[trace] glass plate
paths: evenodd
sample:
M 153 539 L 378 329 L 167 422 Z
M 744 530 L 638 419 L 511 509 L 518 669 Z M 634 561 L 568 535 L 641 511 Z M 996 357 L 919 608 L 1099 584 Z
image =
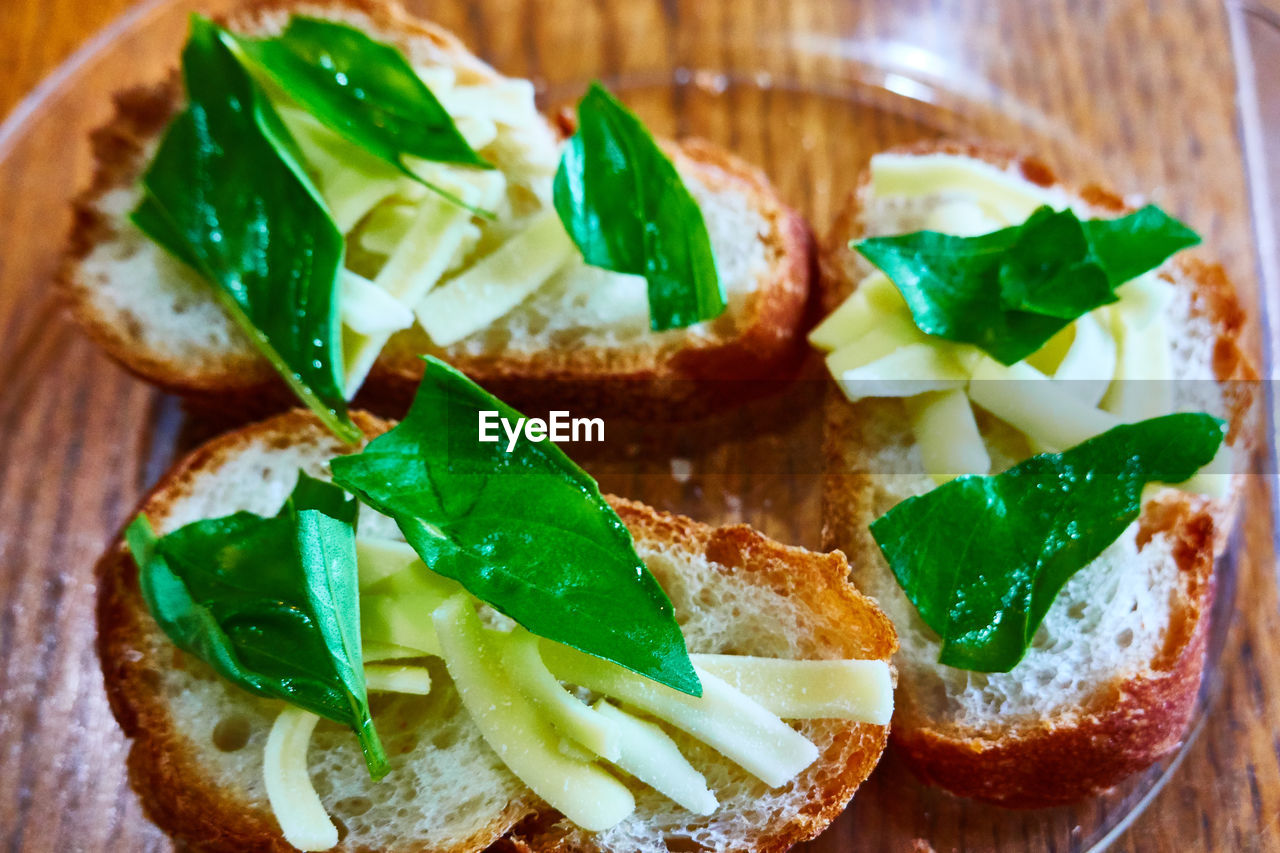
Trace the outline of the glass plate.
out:
M 1139 2 L 1112 2 L 1102 23 L 1042 3 L 946 9 L 905 4 L 601 2 L 485 0 L 410 6 L 454 31 L 503 72 L 533 78 L 548 110 L 572 103 L 590 79 L 601 78 L 662 134 L 706 136 L 761 167 L 822 234 L 838 213 L 870 153 L 893 144 L 941 136 L 980 136 L 1039 153 L 1073 183 L 1108 177 L 1123 191 L 1144 190 L 1193 224 L 1230 267 L 1248 305 L 1258 305 L 1234 137 L 1191 108 L 1184 128 L 1178 104 L 1147 101 L 1152 79 L 1173 79 L 1199 107 L 1216 97 L 1193 79 L 1199 63 L 1230 62 L 1209 52 L 1171 58 L 1163 49 L 1135 50 L 1121 66 L 1080 62 L 1079 56 L 1123 56 L 1131 38 L 1195 40 L 1197 20 L 1153 19 Z M 211 432 L 175 400 L 128 376 L 104 357 L 65 318 L 50 289 L 69 221 L 68 200 L 90 177 L 85 134 L 108 118 L 111 92 L 159 79 L 174 63 L 187 26 L 188 0 L 151 0 L 133 9 L 52 74 L 0 127 L 0 483 L 1 642 L 0 741 L 18 752 L 21 772 L 0 774 L 0 797 L 15 804 L 29 843 L 67 838 L 61 849 L 134 849 L 165 846 L 125 784 L 125 745 L 105 703 L 94 650 L 92 561 L 142 495 L 178 454 Z M 817 547 L 820 540 L 818 477 L 813 461 L 820 439 L 815 380 L 764 403 L 674 429 L 645 424 L 602 458 L 585 460 L 607 489 L 712 523 L 747 521 L 782 541 Z M 805 850 L 905 850 L 918 840 L 939 849 L 1096 849 L 1116 836 L 1174 773 L 1186 748 L 1105 795 L 1069 808 L 1021 812 L 981 806 L 920 786 L 890 753 L 841 819 Z M 1234 597 L 1235 561 L 1228 557 L 1220 573 L 1210 657 L 1190 741 L 1200 729 L 1221 681 L 1217 662 Z M 218 0 L 197 5 L 214 14 L 232 5 Z

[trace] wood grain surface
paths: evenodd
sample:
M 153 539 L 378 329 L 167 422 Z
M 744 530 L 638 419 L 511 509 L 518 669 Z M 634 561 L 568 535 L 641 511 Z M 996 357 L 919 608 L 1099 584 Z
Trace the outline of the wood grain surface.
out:
M 942 134 L 981 135 L 1039 152 L 1073 181 L 1106 180 L 1124 192 L 1143 192 L 1193 224 L 1236 281 L 1247 305 L 1258 302 L 1225 15 L 1213 0 L 1170 2 L 848 2 L 553 0 L 441 1 L 409 4 L 455 31 L 499 69 L 538 80 L 547 107 L 569 102 L 593 76 L 612 84 L 660 133 L 709 136 L 763 167 L 822 233 L 872 151 L 886 144 Z M 155 39 L 126 39 L 84 76 L 83 90 L 62 95 L 33 121 L 31 138 L 0 140 L 0 486 L 0 842 L 11 851 L 167 850 L 165 838 L 146 821 L 124 778 L 125 744 L 108 712 L 94 650 L 92 562 L 136 502 L 178 452 L 206 432 L 169 399 L 123 373 L 80 337 L 48 298 L 48 283 L 67 224 L 64 199 L 88 174 L 82 131 L 102 119 L 113 86 L 158 75 L 178 51 L 183 16 L 171 15 L 152 30 L 172 33 L 171 50 L 158 49 Z M 1256 476 L 1250 486 L 1220 667 L 1221 686 L 1195 742 L 1142 816 L 1112 845 L 1117 851 L 1280 850 L 1280 618 L 1267 477 Z M 714 522 L 744 518 L 781 540 L 817 545 L 815 382 L 797 386 L 786 399 L 690 428 L 656 433 L 612 459 L 587 460 L 606 488 Z M 921 790 L 890 754 L 844 816 L 810 851 L 909 850 L 917 837 L 944 849 L 1077 849 L 1089 842 L 1123 796 L 1066 810 L 1010 816 Z M 129 6 L 128 0 L 1 0 L 0 114 L 5 114 L 79 45 Z M 671 457 L 688 460 L 692 477 L 672 477 Z

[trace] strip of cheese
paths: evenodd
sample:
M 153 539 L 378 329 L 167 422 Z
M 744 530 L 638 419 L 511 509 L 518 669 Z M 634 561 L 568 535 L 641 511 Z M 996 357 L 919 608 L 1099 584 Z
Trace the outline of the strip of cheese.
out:
M 278 111 L 284 123 L 302 151 L 310 172 L 339 230 L 346 234 L 376 205 L 392 195 L 403 194 L 415 199 L 421 197 L 422 188 L 394 167 L 340 136 L 304 110 L 291 106 L 280 106 Z
M 561 737 L 558 744 L 558 748 L 561 754 L 567 757 L 575 760 L 589 763 L 597 760 L 600 756 L 586 748 L 577 741 L 567 737 Z
M 888 277 L 882 272 L 876 271 L 865 278 L 848 298 L 810 333 L 809 340 L 812 345 L 820 349 L 831 351 L 860 338 L 880 325 L 886 313 L 901 313 L 905 319 L 910 319 L 906 303 Z
M 607 719 L 567 691 L 547 668 L 540 655 L 537 637 L 522 628 L 517 628 L 501 640 L 501 656 L 503 665 L 517 688 L 530 700 L 537 704 L 557 730 L 606 760 L 617 762 L 619 756 L 619 737 L 616 727 Z
M 589 831 L 604 831 L 634 812 L 634 799 L 628 788 L 600 767 L 565 756 L 558 748 L 559 736 L 538 709 L 518 692 L 501 666 L 497 652 L 492 648 L 470 602 L 462 595 L 446 600 L 431 616 L 442 647 L 445 664 L 466 709 L 489 745 L 508 768 L 532 790 L 571 821 Z
M 879 196 L 915 196 L 956 193 L 972 198 L 994 222 L 1004 226 L 1022 222 L 1037 208 L 1043 205 L 1064 206 L 1064 199 L 1057 194 L 1032 184 L 1020 176 L 972 157 L 939 153 L 924 155 L 882 153 L 871 157 L 870 168 L 872 191 Z
M 448 346 L 487 326 L 510 311 L 548 280 L 573 255 L 574 247 L 553 208 L 539 214 L 512 238 L 465 271 L 426 295 L 417 305 L 416 312 L 419 322 L 437 346 Z
M 460 134 L 472 149 L 478 151 L 488 146 L 497 138 L 498 130 L 496 124 L 490 119 L 483 117 L 457 115 L 455 119 L 455 124 Z
M 320 717 L 291 705 L 285 708 L 277 717 L 268 736 L 264 752 L 264 781 L 268 800 L 286 841 L 301 851 L 326 850 L 338 845 L 338 834 L 311 782 L 307 764 L 307 753 L 311 735 Z
M 424 654 L 419 650 L 383 642 L 368 640 L 362 640 L 362 658 L 365 663 L 390 660 L 416 658 Z
M 990 458 L 974 417 L 971 402 L 963 389 L 952 389 L 918 395 L 904 401 L 915 439 L 920 448 L 925 471 L 939 484 L 964 474 L 988 474 L 991 466 Z
M 928 343 L 929 339 L 908 316 L 886 314 L 878 317 L 875 326 L 855 339 L 840 346 L 827 356 L 826 365 L 833 376 L 838 378 L 848 371 L 856 369 L 882 358 L 905 346 Z
M 950 349 L 937 342 L 908 344 L 870 363 L 852 369 L 848 369 L 837 375 L 837 381 L 847 398 L 855 402 L 866 397 L 910 397 L 921 393 L 964 388 L 969 379 L 969 373 L 963 364 L 951 354 Z
M 655 716 L 699 739 L 772 787 L 783 785 L 816 760 L 819 752 L 813 744 L 759 704 L 710 673 L 698 671 L 704 692 L 701 697 L 690 696 L 633 673 L 618 665 L 596 658 L 560 644 L 543 642 L 543 656 L 549 667 L 559 678 L 617 699 Z
M 440 646 L 430 615 L 442 601 L 440 597 L 432 595 L 376 595 L 362 594 L 360 602 L 361 633 L 363 641 L 411 649 L 418 655 L 440 656 L 441 652 Z
M 356 538 L 356 547 L 359 587 L 362 592 L 392 576 L 398 574 L 419 561 L 418 553 L 405 541 L 361 535 Z
M 1070 323 L 1053 336 L 1043 345 L 1025 359 L 1026 363 L 1047 376 L 1052 376 L 1063 362 L 1075 338 L 1075 323 Z
M 533 83 L 523 79 L 504 79 L 486 84 L 456 86 L 439 96 L 442 104 L 451 116 L 473 119 L 484 119 L 509 126 L 517 127 L 538 119 Z
M 406 305 L 412 305 L 434 286 L 454 258 L 471 218 L 471 211 L 433 193 L 424 199 L 404 236 L 374 279 L 379 286 Z M 469 183 L 460 182 L 446 188 L 460 196 L 463 201 L 479 206 L 481 202 L 492 205 L 502 191 L 502 176 L 493 172 L 476 172 Z
M 996 218 L 977 201 L 965 198 L 953 198 L 940 201 L 931 207 L 925 218 L 924 229 L 961 237 L 975 236 L 989 233 L 1000 229 L 1004 223 Z
M 455 121 L 461 118 L 484 119 L 515 127 L 542 120 L 536 106 L 534 85 L 529 80 L 515 78 L 505 78 L 483 83 L 458 85 L 454 69 L 440 66 L 423 66 L 414 69 Z
M 390 201 L 374 208 L 355 233 L 355 238 L 364 250 L 388 257 L 395 252 L 405 238 L 417 215 L 418 206 Z M 482 237 L 482 230 L 473 218 L 465 227 L 463 237 L 446 272 L 461 268 L 469 260 L 469 256 Z
M 985 356 L 975 369 L 969 387 L 969 395 L 972 401 L 1021 431 L 1034 443 L 1049 450 L 1059 451 L 1076 445 L 1120 424 L 1121 420 L 1111 413 L 1089 406 L 1061 389 L 1059 385 L 1023 362 L 1007 367 Z
M 388 575 L 377 582 L 362 588 L 362 595 L 393 598 L 408 598 L 414 596 L 434 598 L 437 605 L 445 599 L 464 591 L 460 583 L 430 570 L 419 560 L 415 559 L 402 570 Z
M 423 65 L 414 67 L 415 72 L 438 100 L 447 96 L 448 91 L 456 84 L 456 72 L 454 68 L 443 65 Z
M 711 673 L 783 719 L 810 719 L 835 718 L 887 726 L 893 710 L 893 682 L 888 662 L 880 660 L 797 660 L 731 655 L 697 654 L 690 656 L 698 670 Z
M 390 256 L 402 242 L 417 215 L 417 205 L 392 202 L 378 205 L 370 212 L 356 233 L 360 246 L 370 252 Z
M 375 178 L 359 170 L 344 168 L 339 164 L 334 166 L 330 177 L 324 180 L 322 194 L 340 232 L 345 234 L 352 230 L 367 213 L 384 200 L 396 194 L 416 195 L 417 186 L 404 176 Z
M 678 745 L 659 726 L 631 715 L 600 699 L 592 706 L 595 711 L 613 724 L 620 734 L 620 754 L 612 761 L 625 771 L 695 814 L 708 815 L 716 810 L 718 802 L 714 794 L 708 789 L 705 777 L 690 764 L 680 751 Z
M 461 585 L 430 570 L 413 554 L 412 558 L 392 540 L 382 540 L 379 545 L 387 550 L 391 568 L 409 559 L 406 567 L 386 575 L 376 582 L 363 586 L 361 590 L 361 633 L 363 641 L 413 650 L 416 655 L 439 655 L 440 651 L 430 614 L 448 598 L 464 593 Z M 361 540 L 357 538 L 357 554 L 359 559 Z M 366 548 L 376 547 L 372 542 Z
M 418 666 L 373 664 L 364 666 L 366 686 L 369 691 L 390 692 L 417 695 L 429 695 L 431 688 L 430 672 L 424 667 Z
M 416 217 L 398 246 L 378 272 L 374 283 L 405 306 L 415 306 L 440 279 L 452 264 L 468 232 L 472 215 L 469 210 L 433 193 L 423 198 Z M 389 338 L 389 333 L 361 335 L 351 330 L 344 331 L 345 388 L 348 398 L 353 397 Z M 505 189 L 505 180 L 499 171 L 453 170 L 451 182 L 442 182 L 447 190 L 456 194 L 467 203 L 480 208 L 490 208 L 496 205 Z
M 1127 421 L 1138 421 L 1171 413 L 1174 409 L 1174 401 L 1171 359 L 1171 343 L 1167 323 L 1163 315 L 1153 316 L 1142 326 L 1144 314 L 1140 311 L 1131 312 L 1115 310 L 1112 323 L 1119 350 L 1116 376 L 1101 401 L 1104 409 Z
M 344 267 L 339 274 L 340 292 L 341 321 L 344 327 L 359 336 L 372 336 L 391 333 L 411 326 L 415 320 L 411 310 L 373 282 Z
M 829 352 L 864 335 L 874 327 L 879 318 L 878 314 L 868 305 L 866 294 L 859 288 L 852 293 L 830 314 L 811 331 L 808 337 L 809 343 L 816 348 Z
M 1117 371 L 1117 347 L 1107 312 L 1104 308 L 1102 315 L 1107 322 L 1105 326 L 1095 317 L 1096 312 L 1083 315 L 1074 321 L 1075 333 L 1071 344 L 1053 375 L 1067 393 L 1071 394 L 1087 405 L 1096 407 L 1100 404 Z
M 1176 297 L 1176 290 L 1173 284 L 1161 277 L 1157 269 L 1142 275 L 1122 285 L 1115 291 L 1120 300 L 1115 304 L 1115 308 L 1129 316 L 1137 328 L 1144 328 L 1157 319 L 1166 316 L 1169 307 Z
M 883 313 L 896 313 L 910 318 L 910 309 L 898 288 L 887 275 L 877 269 L 859 284 L 859 289 L 865 294 L 869 306 Z

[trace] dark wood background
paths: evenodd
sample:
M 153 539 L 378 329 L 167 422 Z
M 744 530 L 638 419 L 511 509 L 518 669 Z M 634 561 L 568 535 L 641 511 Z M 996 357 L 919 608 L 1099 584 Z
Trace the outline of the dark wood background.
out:
M 979 134 L 1036 150 L 1073 180 L 1106 179 L 1125 192 L 1145 192 L 1192 223 L 1235 278 L 1248 304 L 1257 304 L 1253 254 L 1234 104 L 1234 79 L 1224 11 L 1217 2 L 915 2 L 899 3 L 747 2 L 442 2 L 414 5 L 454 30 L 503 71 L 545 80 L 548 104 L 566 101 L 592 76 L 604 77 L 662 133 L 692 133 L 718 140 L 764 168 L 822 232 L 871 152 L 886 144 L 945 133 Z M 54 851 L 164 849 L 167 842 L 144 818 L 124 779 L 125 745 L 106 709 L 93 644 L 91 562 L 147 486 L 194 433 L 178 405 L 122 373 L 79 337 L 48 299 L 48 280 L 66 224 L 61 200 L 88 170 L 81 132 L 106 110 L 101 94 L 122 79 L 153 74 L 177 52 L 154 42 L 124 43 L 89 85 L 97 96 L 64 98 L 40 128 L 41 144 L 25 146 L 0 167 L 0 761 L 0 841 L 10 850 Z M 1221 665 L 1222 688 L 1181 765 L 1114 850 L 1280 850 L 1280 623 L 1267 480 L 1253 480 Z M 799 415 L 738 436 L 749 413 L 698 428 L 723 437 L 707 446 L 679 433 L 667 437 L 680 446 L 651 455 L 647 447 L 597 470 L 607 488 L 711 521 L 745 518 L 781 539 L 815 546 L 818 537 L 811 396 L 800 390 Z M 844 817 L 812 850 L 906 850 L 917 836 L 944 848 L 1074 849 L 1106 821 L 1118 798 L 1017 820 L 918 790 L 890 755 Z M 71 52 L 130 5 L 128 0 L 0 0 L 0 115 L 6 114 Z M 670 476 L 670 455 L 690 459 L 691 479 Z

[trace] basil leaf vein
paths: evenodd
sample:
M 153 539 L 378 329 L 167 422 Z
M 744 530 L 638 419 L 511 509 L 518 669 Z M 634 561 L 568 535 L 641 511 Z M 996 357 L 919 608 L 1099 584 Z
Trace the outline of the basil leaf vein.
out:
M 658 331 L 687 326 L 721 315 L 727 304 L 702 212 L 672 164 L 640 121 L 596 81 L 578 105 L 579 128 L 567 142 L 552 186 L 555 210 L 587 264 L 618 272 L 646 277 L 652 330 Z
M 962 476 L 929 492 L 903 501 L 871 524 L 871 532 L 897 580 L 923 620 L 942 639 L 941 664 L 983 672 L 1008 672 L 1021 660 L 1060 590 L 1075 573 L 1090 563 L 1140 515 L 1142 489 L 1151 482 L 1174 483 L 1184 482 L 1212 460 L 1224 438 L 1224 421 L 1201 413 L 1180 413 L 1116 427 L 1062 453 L 1037 455 L 995 476 Z
M 203 17 L 194 16 L 182 61 L 189 106 L 171 122 L 143 179 L 144 198 L 131 217 L 142 231 L 212 283 L 223 307 L 301 399 L 340 437 L 353 442 L 362 435 L 348 417 L 343 387 L 341 329 L 338 314 L 338 276 L 344 253 L 343 239 L 302 166 L 295 143 L 258 86 L 238 63 L 222 30 Z
M 223 677 L 254 694 L 277 698 L 352 728 L 358 737 L 371 777 L 380 779 L 388 770 L 387 759 L 370 715 L 361 651 L 354 523 L 356 505 L 339 487 L 310 478 L 300 471 L 298 485 L 278 515 L 266 518 L 247 512 L 195 522 L 158 538 L 144 514 L 129 525 L 125 539 L 139 568 L 140 585 L 149 610 L 163 631 L 176 645 L 211 665 Z
M 979 236 L 963 237 L 928 231 L 863 239 L 853 246 L 892 280 L 903 296 L 918 327 L 927 334 L 977 346 L 1004 364 L 1013 364 L 1038 350 L 1055 334 L 1083 314 L 1117 300 L 1116 289 L 1124 283 L 1156 267 L 1179 250 L 1199 243 L 1198 235 L 1177 220 L 1151 205 L 1117 219 L 1080 220 L 1072 210 L 1037 209 L 1024 223 Z
M 521 415 L 443 362 L 429 357 L 422 382 L 405 420 L 373 441 L 359 454 L 337 457 L 330 462 L 335 480 L 373 508 L 393 518 L 430 569 L 451 578 L 534 633 L 616 663 L 682 692 L 701 696 L 701 686 L 694 671 L 669 598 L 637 554 L 629 531 L 601 494 L 596 482 L 552 443 L 520 442 L 510 454 L 498 443 L 477 442 L 479 411 L 495 411 L 513 421 Z
M 262 39 L 236 38 L 246 58 L 265 71 L 286 95 L 330 129 L 454 203 L 492 219 L 493 213 L 476 209 L 451 192 L 415 173 L 404 161 L 405 154 L 431 161 L 487 169 L 495 168 L 469 146 L 450 115 L 398 49 L 375 40 L 359 30 L 342 23 L 295 15 L 280 36 Z

